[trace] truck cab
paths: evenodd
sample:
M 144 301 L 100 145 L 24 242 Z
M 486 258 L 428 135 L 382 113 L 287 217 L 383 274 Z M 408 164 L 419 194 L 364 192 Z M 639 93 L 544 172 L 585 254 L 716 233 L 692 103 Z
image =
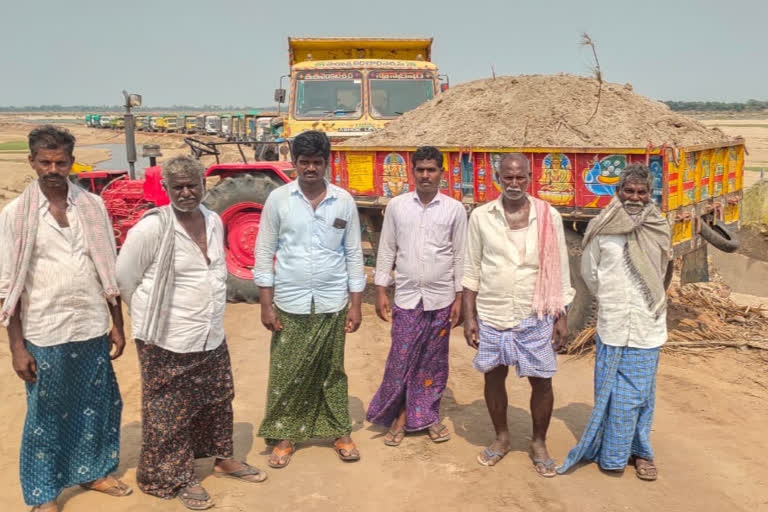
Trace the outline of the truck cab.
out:
M 325 131 L 334 142 L 375 131 L 391 120 L 433 98 L 444 88 L 436 65 L 431 62 L 432 39 L 368 38 L 289 38 L 289 62 L 291 67 L 287 111 L 284 117 L 283 135 L 289 137 L 314 128 Z M 277 89 L 276 100 L 285 99 L 285 90 Z

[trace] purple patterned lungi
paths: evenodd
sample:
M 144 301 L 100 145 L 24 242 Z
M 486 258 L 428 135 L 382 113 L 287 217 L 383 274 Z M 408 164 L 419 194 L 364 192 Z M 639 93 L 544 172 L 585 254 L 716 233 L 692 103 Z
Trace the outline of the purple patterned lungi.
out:
M 390 426 L 405 407 L 407 412 L 405 430 L 410 431 L 422 430 L 440 421 L 439 406 L 447 382 L 450 328 L 450 306 L 434 311 L 424 311 L 422 301 L 415 309 L 409 310 L 392 305 L 392 343 L 386 366 L 382 384 L 371 401 L 367 414 L 367 420 L 376 424 Z
M 531 315 L 515 327 L 510 329 L 498 330 L 479 321 L 479 348 L 473 362 L 474 367 L 481 372 L 486 373 L 499 366 L 515 366 L 518 377 L 529 377 L 550 378 L 556 373 L 556 356 L 551 343 L 554 324 L 554 317 L 548 317 L 538 320 L 536 315 Z

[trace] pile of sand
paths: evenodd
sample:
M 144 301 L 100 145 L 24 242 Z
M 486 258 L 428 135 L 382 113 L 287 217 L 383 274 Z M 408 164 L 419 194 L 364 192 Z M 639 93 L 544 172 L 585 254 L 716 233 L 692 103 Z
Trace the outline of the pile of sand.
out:
M 593 78 L 561 74 L 557 75 L 532 75 L 499 77 L 474 81 L 458 85 L 392 122 L 382 130 L 347 142 L 351 146 L 383 145 L 402 146 L 434 145 L 439 146 L 505 147 L 516 146 L 549 147 L 646 147 L 649 142 L 659 146 L 665 143 L 680 146 L 721 142 L 729 139 L 723 132 L 670 110 L 666 105 L 634 93 L 630 85 L 603 83 L 598 111 L 588 123 L 596 105 L 599 83 Z

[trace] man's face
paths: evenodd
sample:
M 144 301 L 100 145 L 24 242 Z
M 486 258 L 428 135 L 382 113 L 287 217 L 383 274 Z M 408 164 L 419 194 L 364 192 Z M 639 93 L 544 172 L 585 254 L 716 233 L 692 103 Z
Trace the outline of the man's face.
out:
M 633 180 L 625 182 L 623 186 L 618 191 L 618 196 L 626 211 L 631 215 L 637 215 L 641 213 L 650 200 L 650 192 L 646 183 L 642 183 Z
M 34 155 L 30 154 L 28 158 L 31 166 L 36 172 L 41 183 L 47 188 L 66 188 L 68 175 L 69 175 L 75 158 L 64 148 L 58 148 L 56 149 L 39 149 Z
M 184 174 L 178 174 L 170 178 L 164 186 L 170 198 L 173 207 L 179 211 L 184 212 L 194 211 L 201 203 L 205 188 L 203 180 L 194 173 L 186 173 Z
M 324 180 L 327 165 L 327 161 L 323 156 L 319 155 L 308 156 L 300 155 L 294 162 L 299 182 L 308 185 L 313 185 L 323 180 Z
M 438 190 L 443 171 L 435 159 L 419 160 L 414 164 L 413 171 L 417 191 L 426 194 L 432 194 L 437 192 Z
M 499 183 L 501 184 L 503 197 L 514 201 L 519 200 L 525 195 L 530 179 L 529 172 L 524 164 L 516 160 L 508 159 L 502 162 L 498 175 Z

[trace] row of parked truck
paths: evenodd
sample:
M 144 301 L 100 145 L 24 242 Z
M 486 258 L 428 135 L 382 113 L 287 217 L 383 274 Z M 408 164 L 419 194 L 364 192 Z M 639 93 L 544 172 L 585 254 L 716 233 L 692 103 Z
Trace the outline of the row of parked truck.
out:
M 272 140 L 276 134 L 273 129 L 276 112 L 251 111 L 247 113 L 219 114 L 181 114 L 139 115 L 135 116 L 136 131 L 171 133 L 196 134 L 215 136 L 234 141 L 265 141 Z M 85 114 L 85 125 L 89 127 L 109 129 L 124 129 L 125 125 L 124 115 L 94 114 Z

